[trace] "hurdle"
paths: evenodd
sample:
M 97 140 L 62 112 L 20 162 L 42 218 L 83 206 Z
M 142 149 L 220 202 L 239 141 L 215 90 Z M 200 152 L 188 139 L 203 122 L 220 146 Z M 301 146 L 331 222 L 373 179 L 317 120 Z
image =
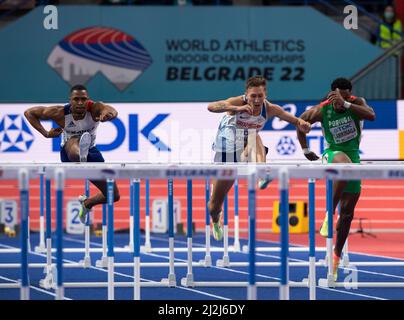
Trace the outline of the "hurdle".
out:
M 206 165 L 200 166 L 184 165 L 180 167 L 172 166 L 142 165 L 138 164 L 122 166 L 106 165 L 102 166 L 92 165 L 73 166 L 56 164 L 58 165 L 48 165 L 50 173 L 54 175 L 57 194 L 57 245 L 57 269 L 58 273 L 57 290 L 57 299 L 63 298 L 64 290 L 62 267 L 63 249 L 62 226 L 62 203 L 65 171 L 69 172 L 69 177 L 73 178 L 87 175 L 87 178 L 99 177 L 112 180 L 116 178 L 125 177 L 144 178 L 148 177 L 169 179 L 168 185 L 173 178 L 199 178 L 208 176 L 213 178 L 232 179 L 239 175 L 246 174 L 245 171 L 250 168 L 248 165 L 228 165 L 224 166 Z M 404 179 L 404 171 L 401 166 L 393 164 L 387 167 L 379 165 L 334 165 L 315 166 L 271 165 L 271 172 L 272 178 L 278 174 L 279 178 L 281 205 L 281 219 L 287 219 L 288 197 L 288 184 L 289 178 L 304 178 L 338 180 L 377 179 Z M 288 278 L 289 263 L 288 259 L 289 247 L 287 232 L 287 223 L 281 223 L 281 281 L 270 285 L 279 288 L 279 295 L 281 299 L 289 299 L 289 289 L 293 284 Z M 0 178 L 9 179 L 19 178 L 22 203 L 27 202 L 28 192 L 24 193 L 29 185 L 29 177 L 36 174 L 35 167 L 25 164 L 15 165 L 13 166 L 1 165 Z M 260 283 L 254 282 L 255 272 L 255 261 L 251 256 L 255 251 L 255 221 L 250 221 L 249 225 L 250 251 L 250 260 L 249 269 L 251 273 L 248 284 L 248 298 L 253 299 L 255 290 Z M 28 273 L 28 266 L 23 257 L 28 255 L 27 243 L 24 248 L 24 243 L 28 237 L 26 233 L 21 231 L 22 281 Z M 259 165 L 255 164 L 248 173 L 249 182 L 263 175 L 268 165 Z M 27 220 L 23 211 L 29 212 L 27 207 L 20 205 L 20 215 L 22 230 L 27 230 Z M 249 219 L 255 219 L 255 213 L 253 208 L 255 203 L 255 191 L 249 190 L 253 201 L 249 201 Z M 373 283 L 365 282 L 361 285 L 368 287 L 387 287 L 389 283 L 381 282 Z M 21 281 L 22 299 L 30 295 L 26 293 L 27 284 Z M 113 206 L 108 205 L 109 224 L 113 219 Z M 109 266 L 113 271 L 113 255 L 109 254 Z M 107 234 L 112 239 L 108 244 L 113 246 L 113 230 Z M 115 284 L 112 277 L 109 282 L 108 288 L 114 288 Z M 402 287 L 404 284 L 393 282 L 393 287 Z M 112 195 L 108 191 L 108 196 L 112 205 L 113 191 L 112 187 Z M 112 300 L 114 296 L 112 289 L 107 295 Z M 227 176 L 220 176 L 225 172 Z M 329 242 L 326 247 L 330 247 Z M 137 274 L 139 279 L 141 274 Z

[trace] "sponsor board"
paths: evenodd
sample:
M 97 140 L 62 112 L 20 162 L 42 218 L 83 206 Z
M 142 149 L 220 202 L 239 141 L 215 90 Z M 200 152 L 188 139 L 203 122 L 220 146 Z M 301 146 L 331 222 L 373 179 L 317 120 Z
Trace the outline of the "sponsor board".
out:
M 118 118 L 111 122 L 100 123 L 97 132 L 97 146 L 107 162 L 187 163 L 211 163 L 214 155 L 212 146 L 222 114 L 208 112 L 207 108 L 208 102 L 196 103 L 142 103 L 132 104 L 107 102 L 118 110 Z M 60 138 L 46 139 L 30 125 L 23 115 L 28 106 L 24 104 L 1 104 L 0 109 L 0 162 L 59 162 Z M 373 123 L 365 122 L 360 150 L 362 159 L 395 159 L 404 158 L 404 131 L 397 130 L 403 120 L 396 108 L 386 107 L 384 112 L 378 111 L 379 116 Z M 261 134 L 265 146 L 269 147 L 268 160 L 305 160 L 293 126 L 283 123 L 278 118 L 269 120 Z M 311 150 L 321 155 L 325 147 L 325 142 L 318 124 L 316 124 L 307 136 L 307 141 Z M 288 104 L 285 109 L 297 115 L 301 114 L 309 104 L 300 103 Z M 43 126 L 48 130 L 54 125 L 51 121 L 42 121 Z M 379 109 L 391 102 L 385 102 L 375 108 Z M 394 118 L 394 123 L 383 118 Z M 399 111 L 403 102 L 399 101 Z M 49 104 L 34 104 L 48 106 Z

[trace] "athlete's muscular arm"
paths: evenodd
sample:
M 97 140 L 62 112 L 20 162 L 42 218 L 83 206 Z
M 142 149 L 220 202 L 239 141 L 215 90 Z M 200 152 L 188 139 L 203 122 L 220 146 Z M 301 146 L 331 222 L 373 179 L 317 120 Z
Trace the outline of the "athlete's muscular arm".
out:
M 92 116 L 94 120 L 95 121 L 99 121 L 104 122 L 112 120 L 116 118 L 118 114 L 118 113 L 115 108 L 109 105 L 105 104 L 101 102 L 96 102 L 92 108 L 91 107 Z
M 24 113 L 26 118 L 32 126 L 46 138 L 54 138 L 59 136 L 62 132 L 64 112 L 64 106 L 55 106 L 47 107 L 37 106 L 27 109 Z M 41 124 L 40 120 L 53 120 L 61 127 L 57 128 L 51 128 L 48 132 Z
M 374 112 L 373 108 L 368 105 L 367 104 L 365 99 L 363 98 L 357 97 L 351 104 L 350 108 L 361 120 L 365 120 L 374 121 L 376 118 L 375 112 Z
M 364 98 L 358 97 L 353 101 L 345 101 L 337 88 L 336 90 L 331 92 L 328 96 L 331 102 L 333 102 L 339 110 L 343 110 L 349 108 L 358 116 L 360 120 L 365 120 L 374 121 L 376 117 L 374 110 L 369 106 L 367 104 Z
M 243 101 L 242 96 L 237 96 L 239 97 L 232 97 L 225 100 L 222 100 L 210 103 L 208 106 L 208 110 L 211 112 L 216 113 L 221 113 L 226 112 L 231 115 L 233 115 L 238 112 L 242 112 L 244 111 L 250 114 L 252 114 L 253 110 L 251 106 L 247 104 Z
M 301 119 L 296 117 L 290 113 L 285 111 L 281 106 L 266 101 L 267 113 L 268 111 L 269 116 L 276 116 L 280 118 L 280 119 L 288 122 L 296 126 L 298 130 L 307 133 L 310 131 L 311 127 L 310 123 L 307 122 Z
M 299 118 L 311 124 L 322 121 L 322 113 L 321 106 L 316 106 L 304 112 Z M 308 160 L 313 161 L 318 160 L 319 158 L 315 153 L 309 150 L 307 144 L 306 133 L 301 131 L 301 130 L 296 129 L 298 140 L 303 150 L 305 156 Z

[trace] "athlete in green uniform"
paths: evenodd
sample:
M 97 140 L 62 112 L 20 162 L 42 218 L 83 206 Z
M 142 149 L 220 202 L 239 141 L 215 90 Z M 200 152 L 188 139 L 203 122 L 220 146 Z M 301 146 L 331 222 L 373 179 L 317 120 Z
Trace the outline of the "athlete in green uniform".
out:
M 323 134 L 326 144 L 326 148 L 322 156 L 323 163 L 360 163 L 359 146 L 363 124 L 363 120 L 375 121 L 375 112 L 366 102 L 364 98 L 356 97 L 351 95 L 352 85 L 350 81 L 344 78 L 337 78 L 331 85 L 331 91 L 328 95 L 326 100 L 318 105 L 304 112 L 300 118 L 312 124 L 316 122 L 321 122 Z M 361 190 L 361 180 L 349 181 L 334 181 L 333 186 L 333 215 L 339 202 L 340 202 L 340 215 L 336 227 L 336 243 L 334 249 L 334 280 L 337 281 L 337 271 L 343 247 L 348 236 L 351 224 L 354 214 L 354 209 L 358 201 Z M 308 149 L 305 132 L 297 130 L 297 136 L 306 158 L 312 162 L 320 158 L 313 152 Z M 326 217 L 320 230 L 320 234 L 325 237 L 328 237 L 328 222 L 326 213 Z

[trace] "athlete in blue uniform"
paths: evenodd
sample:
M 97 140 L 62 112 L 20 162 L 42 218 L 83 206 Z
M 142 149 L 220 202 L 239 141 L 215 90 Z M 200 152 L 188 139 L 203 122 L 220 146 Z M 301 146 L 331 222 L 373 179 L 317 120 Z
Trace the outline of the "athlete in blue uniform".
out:
M 95 144 L 97 128 L 100 122 L 110 121 L 117 117 L 117 111 L 112 107 L 101 102 L 95 102 L 89 99 L 87 89 L 82 85 L 76 85 L 71 88 L 70 93 L 70 102 L 63 106 L 52 106 L 48 107 L 38 106 L 27 109 L 24 114 L 32 126 L 46 138 L 56 138 L 62 134 L 62 140 L 60 154 L 61 162 L 104 162 L 105 160 Z M 87 217 L 92 207 L 98 204 L 106 203 L 107 188 L 105 180 L 90 180 L 100 191 L 100 192 L 88 198 L 83 195 L 79 196 L 79 200 L 82 205 L 79 215 L 81 222 L 85 223 Z M 48 131 L 42 126 L 40 120 L 52 120 L 60 127 L 52 128 Z M 114 202 L 119 201 L 120 197 L 116 183 L 114 186 Z

